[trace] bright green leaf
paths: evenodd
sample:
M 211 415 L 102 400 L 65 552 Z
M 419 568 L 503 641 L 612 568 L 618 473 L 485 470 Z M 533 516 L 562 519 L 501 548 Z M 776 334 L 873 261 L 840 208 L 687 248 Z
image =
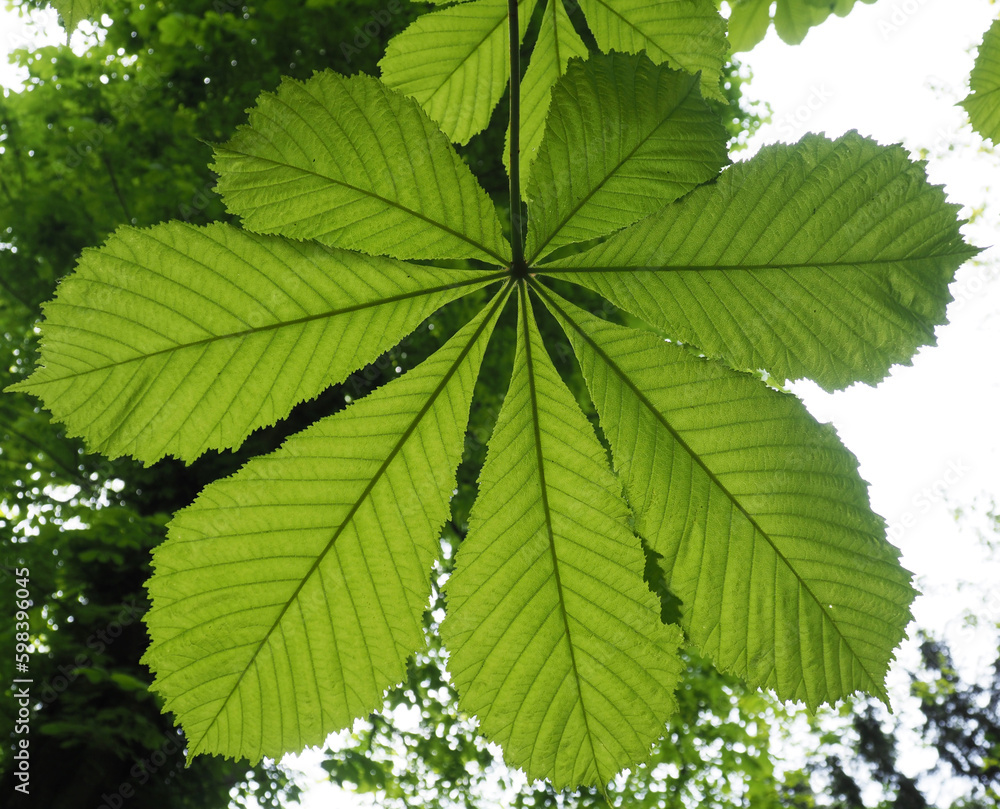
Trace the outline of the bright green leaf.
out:
M 750 50 L 764 38 L 771 23 L 770 11 L 773 0 L 730 0 L 731 12 L 727 21 L 728 39 L 732 53 Z
M 336 384 L 389 349 L 443 304 L 488 283 L 497 274 L 430 268 L 251 233 L 221 223 L 200 228 L 175 222 L 144 230 L 121 228 L 102 249 L 85 251 L 75 272 L 60 284 L 56 298 L 44 306 L 46 320 L 39 370 L 13 389 L 38 395 L 71 435 L 83 435 L 92 449 L 113 457 L 127 453 L 150 464 L 168 453 L 190 462 L 208 449 L 237 447 L 255 429 L 286 417 L 294 405 Z
M 100 16 L 99 12 L 104 5 L 103 0 L 50 0 L 50 5 L 57 10 L 62 20 L 63 25 L 68 37 L 77 27 L 82 20 L 95 19 Z
M 970 78 L 970 88 L 972 92 L 961 103 L 968 113 L 973 128 L 985 138 L 992 140 L 996 144 L 1000 144 L 1000 20 L 996 20 L 984 36 Z
M 811 377 L 826 389 L 841 388 L 855 381 L 879 382 L 893 363 L 908 362 L 917 347 L 934 342 L 934 326 L 944 322 L 948 286 L 958 266 L 977 252 L 961 240 L 956 205 L 946 203 L 942 189 L 928 184 L 921 164 L 912 163 L 901 146 L 885 147 L 851 132 L 834 142 L 811 134 L 796 144 L 765 147 L 756 156 L 723 172 L 716 184 L 697 189 L 682 200 L 616 234 L 595 248 L 539 268 L 549 274 L 589 287 L 658 328 L 741 370 L 766 369 L 778 379 Z
M 585 44 L 576 32 L 561 0 L 548 0 L 530 63 L 525 73 L 521 86 L 520 149 L 521 187 L 525 200 L 530 181 L 531 165 L 537 155 L 543 136 L 553 85 L 566 72 L 569 60 L 574 57 L 586 60 L 588 53 Z M 509 125 L 503 156 L 505 168 L 510 171 L 510 134 Z
M 818 424 L 795 396 L 775 391 L 756 378 L 699 357 L 652 334 L 606 323 L 543 289 L 539 292 L 566 332 L 578 357 L 635 516 L 637 530 L 661 558 L 666 584 L 681 601 L 683 624 L 692 641 L 722 669 L 744 678 L 751 685 L 773 689 L 781 699 L 801 700 L 811 708 L 861 690 L 885 698 L 884 679 L 894 649 L 904 636 L 914 592 L 893 548 L 885 539 L 884 523 L 871 512 L 866 483 L 859 477 L 856 458 L 845 449 L 830 426 Z
M 789 44 L 800 44 L 811 28 L 824 22 L 832 13 L 842 17 L 850 13 L 858 0 L 775 0 L 729 0 L 729 5 L 732 9 L 728 23 L 730 44 L 734 52 L 749 50 L 763 40 L 772 21 L 779 36 Z M 875 0 L 859 0 L 874 4 Z
M 530 262 L 565 245 L 603 236 L 665 206 L 715 175 L 727 162 L 727 133 L 718 117 L 700 97 L 697 76 L 656 65 L 644 56 L 595 54 L 585 62 L 575 60 L 552 91 L 552 106 L 529 188 L 529 220 L 526 252 Z
M 557 788 L 580 784 L 605 784 L 621 769 L 645 758 L 675 707 L 672 695 L 680 669 L 677 627 L 661 624 L 659 604 L 643 580 L 644 556 L 639 541 L 628 528 L 628 511 L 594 432 L 548 358 L 521 285 L 518 342 L 512 380 L 490 443 L 468 532 L 457 554 L 455 570 L 445 587 L 448 613 L 441 630 L 450 655 L 448 667 L 465 709 L 478 715 L 482 733 L 503 745 L 507 760 L 525 770 L 529 778 L 548 777 Z
M 453 141 L 463 144 L 485 128 L 509 81 L 508 0 L 474 0 L 420 16 L 405 30 L 390 41 L 380 65 L 383 80 L 388 85 L 417 100 L 427 113 Z M 525 35 L 536 0 L 518 0 L 520 40 Z
M 774 15 L 775 30 L 784 41 L 791 44 L 798 44 L 802 42 L 810 28 L 823 23 L 832 13 L 842 17 L 847 15 L 854 7 L 857 0 L 777 0 Z M 873 3 L 877 0 L 861 0 L 861 2 Z
M 279 450 L 250 462 L 234 476 L 211 484 L 170 522 L 168 539 L 154 551 L 154 574 L 148 585 L 153 605 L 145 619 L 153 642 L 143 660 L 157 673 L 153 686 L 182 724 L 189 743 L 189 757 L 208 752 L 256 761 L 315 744 L 381 705 L 384 690 L 404 678 L 407 658 L 424 643 L 422 615 L 431 594 L 430 576 L 463 450 L 471 397 L 481 359 L 506 294 L 502 295 L 421 365 L 362 400 L 290 438 Z
M 725 101 L 720 89 L 721 71 L 727 57 L 726 24 L 711 0 L 580 0 L 580 4 L 599 47 L 605 52 L 613 50 L 635 53 L 644 51 L 656 63 L 666 63 L 673 68 L 701 74 L 701 91 L 704 96 Z
M 406 259 L 473 258 L 503 264 L 511 255 L 492 203 L 448 141 L 416 103 L 363 74 L 347 78 L 327 70 L 304 82 L 286 79 L 275 94 L 263 93 L 249 115 L 249 120 L 228 143 L 216 147 L 214 169 L 221 176 L 217 188 L 231 213 L 240 215 L 248 229 L 303 239 L 315 239 L 329 245 Z

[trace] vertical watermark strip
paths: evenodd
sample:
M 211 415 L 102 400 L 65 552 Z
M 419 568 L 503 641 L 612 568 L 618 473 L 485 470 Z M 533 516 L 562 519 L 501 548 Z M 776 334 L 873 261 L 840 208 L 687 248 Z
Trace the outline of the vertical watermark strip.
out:
M 30 794 L 30 730 L 31 704 L 30 687 L 33 682 L 30 669 L 32 646 L 30 635 L 30 623 L 28 611 L 31 607 L 30 592 L 30 572 L 28 568 L 15 568 L 15 668 L 18 675 L 12 682 L 12 692 L 17 705 L 14 727 L 15 743 L 14 762 L 15 790 L 26 795 Z

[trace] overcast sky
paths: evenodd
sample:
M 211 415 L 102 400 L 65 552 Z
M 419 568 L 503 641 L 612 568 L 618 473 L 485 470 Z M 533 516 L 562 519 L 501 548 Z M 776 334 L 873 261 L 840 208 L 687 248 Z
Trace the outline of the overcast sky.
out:
M 807 382 L 793 386 L 818 418 L 833 422 L 846 444 L 860 458 L 862 475 L 870 482 L 873 507 L 888 520 L 892 539 L 903 551 L 903 563 L 916 574 L 926 593 L 913 608 L 920 624 L 955 631 L 963 608 L 971 607 L 990 620 L 1000 620 L 1000 572 L 996 560 L 989 560 L 971 531 L 958 532 L 950 510 L 1000 490 L 1000 360 L 1000 287 L 997 249 L 991 249 L 962 269 L 951 291 L 956 300 L 949 310 L 951 324 L 938 330 L 938 347 L 921 349 L 912 367 L 898 367 L 877 389 L 860 385 L 830 396 Z M 916 154 L 923 148 L 930 153 L 929 174 L 933 182 L 945 185 L 950 200 L 972 209 L 987 206 L 981 219 L 965 231 L 972 242 L 986 248 L 1000 241 L 1000 163 L 969 129 L 964 111 L 954 105 L 965 96 L 976 45 L 1000 9 L 986 0 L 881 0 L 873 5 L 860 5 L 845 19 L 834 18 L 812 32 L 801 46 L 786 46 L 773 34 L 743 59 L 755 72 L 748 94 L 772 104 L 774 120 L 752 140 L 752 150 L 772 141 L 794 141 L 809 130 L 835 137 L 853 128 L 884 143 L 903 143 Z M 0 9 L 0 52 L 23 46 L 26 41 L 15 18 Z M 990 650 L 980 634 L 978 644 L 966 643 L 965 664 L 973 670 L 984 666 Z M 11 85 L 17 76 L 5 64 L 0 67 L 0 83 Z M 305 806 L 330 806 L 319 789 Z M 905 674 L 899 669 L 891 677 L 897 688 L 904 688 Z M 46 40 L 57 41 L 63 36 L 50 25 Z M 912 648 L 900 656 L 912 661 Z M 975 586 L 958 586 L 965 579 Z

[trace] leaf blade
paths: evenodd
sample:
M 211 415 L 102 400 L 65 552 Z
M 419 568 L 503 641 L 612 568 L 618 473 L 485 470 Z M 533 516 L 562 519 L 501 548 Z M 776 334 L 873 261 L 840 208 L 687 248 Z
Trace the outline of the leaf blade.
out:
M 735 0 L 731 5 L 731 13 L 727 22 L 728 40 L 733 53 L 751 50 L 756 45 L 763 40 L 771 23 L 770 9 L 772 0 Z
M 692 641 L 722 669 L 744 678 L 750 685 L 774 689 L 781 699 L 802 699 L 811 709 L 861 689 L 885 699 L 884 676 L 911 617 L 909 606 L 916 594 L 898 560 L 898 551 L 885 540 L 884 524 L 870 510 L 866 485 L 858 474 L 856 458 L 841 445 L 833 430 L 818 424 L 795 397 L 769 389 L 758 380 L 692 354 L 647 332 L 629 329 L 600 320 L 536 285 L 540 296 L 564 328 L 578 358 L 635 515 L 637 529 L 661 558 L 667 585 L 681 601 L 682 623 Z
M 800 44 L 811 28 L 826 21 L 831 14 L 844 17 L 853 9 L 858 0 L 796 0 L 778 0 L 774 16 L 774 25 L 777 33 L 788 44 Z M 860 0 L 870 4 L 876 0 Z
M 596 54 L 584 62 L 574 61 L 552 93 L 552 107 L 529 189 L 529 220 L 527 250 L 529 264 L 566 244 L 602 237 L 657 210 L 715 176 L 728 161 L 726 144 L 728 137 L 720 120 L 700 97 L 697 77 L 652 63 L 647 57 L 613 53 L 607 56 Z
M 728 0 L 732 10 L 729 20 L 729 38 L 734 52 L 750 50 L 762 41 L 773 21 L 776 32 L 784 42 L 795 45 L 801 43 L 811 28 L 822 23 L 832 14 L 843 17 L 849 14 L 859 0 L 776 0 L 772 17 L 772 0 Z M 860 0 L 866 3 L 872 3 L 876 0 Z
M 50 5 L 56 9 L 62 19 L 68 42 L 70 36 L 82 20 L 99 18 L 99 12 L 104 4 L 101 0 L 50 0 Z
M 530 778 L 549 777 L 555 786 L 606 783 L 622 768 L 644 757 L 674 707 L 672 693 L 680 667 L 676 652 L 680 631 L 659 621 L 659 604 L 642 579 L 644 557 L 638 541 L 627 528 L 627 509 L 595 435 L 546 355 L 522 286 L 519 293 L 519 342 L 514 374 L 490 445 L 468 534 L 457 554 L 455 570 L 445 587 L 447 612 L 441 631 L 450 653 L 449 668 L 465 708 L 478 714 L 484 734 L 502 743 L 509 761 L 524 768 Z M 494 509 L 497 500 L 509 500 L 504 509 Z
M 811 134 L 796 144 L 764 147 L 754 158 L 726 169 L 716 184 L 695 190 L 681 201 L 610 237 L 606 242 L 583 253 L 545 265 L 540 271 L 591 288 L 653 325 L 742 371 L 765 368 L 779 380 L 809 376 L 829 391 L 860 380 L 873 384 L 883 378 L 892 364 L 908 361 L 918 346 L 934 342 L 934 325 L 944 322 L 948 284 L 960 264 L 977 253 L 960 238 L 957 206 L 946 202 L 941 188 L 929 185 L 920 164 L 911 163 L 902 147 L 884 147 L 853 132 L 833 141 Z
M 248 229 L 300 239 L 315 239 L 328 245 L 403 259 L 473 258 L 503 265 L 511 256 L 492 202 L 445 137 L 415 102 L 389 89 L 375 79 L 361 74 L 347 78 L 326 70 L 303 82 L 286 78 L 275 93 L 262 93 L 248 121 L 228 143 L 215 147 L 214 169 L 220 176 L 217 188 L 230 212 L 240 216 Z
M 286 417 L 293 406 L 340 382 L 396 344 L 436 309 L 477 286 L 489 274 L 420 267 L 247 232 L 221 223 L 201 228 L 181 223 L 167 223 L 145 230 L 122 228 L 101 249 L 85 251 L 75 272 L 60 284 L 55 300 L 46 305 L 39 370 L 11 389 L 38 395 L 71 435 L 83 435 L 91 448 L 112 456 L 129 454 L 151 464 L 168 453 L 190 462 L 207 450 L 238 447 L 252 431 Z
M 636 54 L 644 50 L 655 63 L 666 63 L 676 69 L 701 74 L 701 90 L 705 97 L 726 101 L 720 89 L 721 71 L 727 55 L 726 23 L 711 0 L 580 0 L 580 4 L 599 47 L 605 52 L 615 50 Z
M 984 137 L 1000 144 L 1000 20 L 995 20 L 987 31 L 980 46 L 970 78 L 970 93 L 960 104 L 967 112 L 974 129 Z
M 190 741 L 190 756 L 208 752 L 255 761 L 313 744 L 381 704 L 383 690 L 403 678 L 407 658 L 423 643 L 422 614 L 430 594 L 430 575 L 463 447 L 472 391 L 485 346 L 507 295 L 506 290 L 427 361 L 371 395 L 289 439 L 278 451 L 250 462 L 234 476 L 212 484 L 170 523 L 168 539 L 154 551 L 154 576 L 147 585 L 154 605 L 145 619 L 153 642 L 143 659 L 157 674 L 153 685 L 179 719 Z
M 508 0 L 473 0 L 420 16 L 388 43 L 385 55 L 379 63 L 385 83 L 415 100 L 454 142 L 464 144 L 485 128 L 509 81 L 507 14 Z M 520 38 L 522 42 L 537 0 L 518 0 Z

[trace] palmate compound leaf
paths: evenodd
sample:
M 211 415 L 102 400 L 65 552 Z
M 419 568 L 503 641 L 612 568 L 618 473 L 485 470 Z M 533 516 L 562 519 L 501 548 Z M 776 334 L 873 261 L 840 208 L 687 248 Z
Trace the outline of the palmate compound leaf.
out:
M 253 430 L 287 416 L 293 406 L 338 383 L 388 350 L 443 304 L 495 280 L 497 273 L 438 269 L 251 233 L 225 224 L 198 227 L 174 221 L 143 230 L 126 227 L 116 232 L 101 249 L 85 250 L 75 271 L 60 284 L 56 298 L 46 305 L 39 370 L 12 389 L 38 395 L 71 435 L 84 436 L 90 449 L 115 457 L 126 453 L 151 464 L 168 453 L 189 462 L 207 450 L 238 447 Z
M 506 293 L 421 367 L 288 441 L 281 449 L 210 487 L 171 523 L 169 539 L 156 551 L 147 661 L 157 672 L 156 687 L 185 726 L 191 755 L 209 751 L 254 760 L 311 744 L 378 705 L 384 688 L 401 679 L 407 657 L 420 645 L 432 563 L 461 453 L 471 393 L 483 352 Z M 466 708 L 479 713 L 485 733 L 506 744 L 508 759 L 561 785 L 605 782 L 621 768 L 643 758 L 672 710 L 680 631 L 659 622 L 659 604 L 642 581 L 643 554 L 620 489 L 589 426 L 545 355 L 522 284 L 518 362 L 488 458 L 472 526 L 448 587 L 450 664 Z M 786 490 L 739 488 L 783 451 L 748 443 L 743 424 L 712 420 L 701 440 L 741 447 L 744 463 L 710 470 L 692 457 L 711 458 L 713 449 L 677 436 L 699 432 L 697 409 L 669 398 L 689 389 L 628 360 L 647 351 L 709 392 L 711 414 L 735 407 L 756 428 L 773 429 L 758 417 L 778 399 L 758 400 L 764 387 L 729 389 L 748 380 L 705 361 L 687 366 L 654 337 L 639 335 L 645 343 L 614 355 L 616 366 L 648 389 L 645 422 L 623 416 L 611 443 L 645 535 L 663 552 L 671 586 L 683 594 L 690 631 L 723 665 L 813 704 L 858 686 L 880 693 L 880 674 L 912 593 L 890 550 L 878 541 L 881 524 L 864 509 L 853 460 L 794 408 L 776 419 L 809 451 L 801 463 L 835 492 L 793 474 Z M 853 136 L 833 144 L 819 138 L 772 149 L 580 256 L 590 263 L 556 262 L 531 268 L 580 281 L 606 275 L 609 298 L 674 309 L 653 324 L 670 329 L 687 314 L 706 340 L 725 344 L 732 311 L 762 331 L 752 335 L 772 369 L 800 350 L 805 322 L 805 367 L 856 373 L 893 355 L 886 345 L 942 307 L 952 260 L 973 253 L 958 240 L 952 207 L 893 151 Z M 431 134 L 422 111 L 367 79 L 320 76 L 261 102 L 254 124 L 235 139 L 246 152 L 221 151 L 223 179 L 253 225 L 305 235 L 301 221 L 318 229 L 311 235 L 375 252 L 507 260 L 495 213 L 444 137 Z M 816 559 L 802 541 L 777 560 L 775 539 L 828 519 L 809 504 L 767 527 L 767 495 L 786 501 L 824 496 L 861 554 L 875 558 L 881 580 L 848 598 L 821 587 L 814 568 L 852 558 L 843 543 Z M 770 601 L 777 616 L 791 615 L 789 589 L 740 589 L 747 528 L 727 526 L 724 567 L 696 554 L 721 538 L 720 510 L 737 518 L 736 496 L 745 515 L 755 514 L 750 557 L 795 569 L 819 607 L 795 613 L 797 633 L 771 623 L 775 649 L 766 643 Z M 392 188 L 368 174 L 354 185 L 330 175 L 357 171 L 356 159 L 373 153 L 376 170 L 418 157 Z M 580 348 L 590 386 L 604 413 L 626 408 L 628 386 L 599 379 Z M 656 491 L 619 457 L 630 436 L 640 461 L 661 477 Z M 274 170 L 284 188 L 277 196 L 253 186 L 250 174 Z M 274 223 L 300 204 L 321 206 L 318 217 Z M 703 512 L 672 510 L 695 496 L 707 487 Z M 772 310 L 752 297 L 778 276 L 768 293 L 782 302 Z M 688 451 L 688 484 L 674 471 L 682 442 Z M 662 538 L 655 515 L 669 494 L 662 522 L 683 532 Z M 654 257 L 639 266 L 619 260 L 629 251 Z M 480 285 L 505 274 L 456 275 Z M 418 175 L 436 183 L 413 192 L 405 186 Z M 272 145 L 292 128 L 299 134 L 281 150 Z M 844 642 L 823 635 L 828 621 L 837 624 Z M 694 288 L 690 314 L 674 305 Z M 275 238 L 286 249 L 317 249 Z M 685 263 L 659 263 L 662 250 Z M 852 617 L 862 628 L 847 638 Z M 926 243 L 911 234 L 935 232 Z M 716 590 L 701 587 L 702 571 Z
M 508 0 L 474 0 L 422 15 L 388 43 L 385 55 L 379 64 L 385 84 L 417 100 L 429 115 L 454 142 L 463 144 L 485 128 L 509 81 Z M 518 0 L 518 17 L 520 40 L 525 35 L 537 0 Z
M 326 70 L 303 82 L 287 78 L 275 93 L 262 93 L 248 121 L 228 143 L 215 147 L 215 170 L 220 176 L 217 188 L 229 211 L 240 216 L 249 230 L 319 241 L 329 245 L 403 259 L 474 258 L 502 265 L 511 255 L 493 204 L 442 132 L 413 101 L 362 74 L 347 78 Z
M 154 574 L 148 584 L 153 606 L 145 618 L 152 642 L 144 660 L 157 674 L 153 686 L 183 726 L 191 755 L 213 753 L 256 761 L 316 743 L 382 704 L 384 690 L 403 679 L 407 658 L 424 643 L 422 616 L 431 595 L 430 575 L 463 451 L 471 397 L 486 344 L 507 295 L 506 287 L 483 311 L 421 365 L 336 414 L 292 437 L 277 451 L 248 463 L 234 476 L 208 485 L 195 501 L 171 520 L 167 540 L 153 552 Z
M 928 184 L 921 164 L 911 162 L 902 146 L 885 147 L 852 131 L 835 141 L 809 134 L 796 144 L 766 146 L 755 157 L 726 169 L 715 184 L 704 186 L 587 251 L 540 266 L 538 271 L 588 287 L 670 335 L 742 370 L 767 369 L 778 381 L 809 376 L 829 391 L 859 381 L 878 383 L 894 363 L 907 362 L 919 346 L 934 343 L 934 326 L 944 322 L 948 286 L 958 266 L 978 252 L 961 239 L 956 205 L 946 203 L 942 189 Z
M 859 0 L 775 0 L 728 0 L 732 11 L 728 20 L 729 39 L 733 52 L 750 50 L 763 40 L 772 21 L 772 7 L 775 30 L 784 41 L 790 44 L 800 44 L 811 28 L 822 23 L 832 14 L 845 17 Z M 860 2 L 872 3 L 876 0 L 860 0 Z
M 860 690 L 886 698 L 883 684 L 887 667 L 911 617 L 908 607 L 916 594 L 894 548 L 885 539 L 884 523 L 871 512 L 866 485 L 858 474 L 857 462 L 828 425 L 819 425 L 796 397 L 772 390 L 757 378 L 697 356 L 652 334 L 608 323 L 576 307 L 536 283 L 535 289 L 566 331 L 580 364 L 635 517 L 635 529 L 659 556 L 668 589 L 681 600 L 682 623 L 691 640 L 723 670 L 744 678 L 750 685 L 773 689 L 781 699 L 801 700 L 813 708 Z
M 700 184 L 716 176 L 720 168 L 728 163 L 726 131 L 718 117 L 701 98 L 697 76 L 653 63 L 643 55 L 595 54 L 585 61 L 574 60 L 553 90 L 553 102 L 529 189 L 529 216 L 526 251 L 529 264 L 564 245 L 604 236 L 664 207 Z
M 537 38 L 533 48 L 531 61 L 524 75 L 521 86 L 520 145 L 520 170 L 522 194 L 526 200 L 531 174 L 531 165 L 535 159 L 543 137 L 553 86 L 565 74 L 571 58 L 587 59 L 588 51 L 569 18 L 562 0 L 547 0 Z M 508 125 L 503 157 L 505 167 L 510 171 L 510 130 Z
M 456 556 L 455 570 L 445 587 L 447 614 L 440 630 L 450 655 L 448 668 L 459 692 L 461 706 L 478 716 L 482 733 L 503 745 L 506 759 L 534 778 L 548 777 L 556 787 L 606 783 L 621 769 L 645 758 L 675 706 L 672 694 L 681 666 L 677 651 L 681 636 L 677 627 L 660 622 L 660 605 L 643 580 L 644 556 L 639 539 L 630 531 L 628 509 L 594 432 L 548 358 L 522 283 L 519 287 L 519 327 L 514 372 L 485 461 L 467 535 Z
M 980 46 L 970 78 L 970 88 L 972 92 L 961 103 L 968 113 L 973 128 L 985 138 L 992 140 L 994 144 L 1000 144 L 1000 20 L 996 20 L 987 31 Z
M 644 51 L 656 64 L 665 63 L 673 68 L 701 74 L 701 92 L 705 97 L 726 101 L 720 89 L 721 71 L 726 60 L 729 48 L 726 38 L 726 22 L 719 14 L 713 0 L 578 0 L 600 50 L 607 52 L 614 50 L 636 54 Z

